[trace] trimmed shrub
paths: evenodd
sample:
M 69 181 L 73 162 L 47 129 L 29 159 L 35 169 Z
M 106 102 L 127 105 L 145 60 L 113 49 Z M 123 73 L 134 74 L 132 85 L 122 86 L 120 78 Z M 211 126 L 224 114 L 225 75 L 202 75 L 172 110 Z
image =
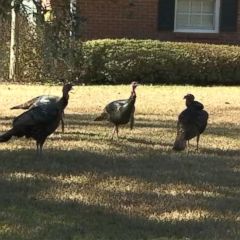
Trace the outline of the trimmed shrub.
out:
M 101 40 L 88 41 L 83 44 L 83 50 L 84 58 L 80 77 L 82 81 L 88 84 L 117 84 L 128 83 L 136 79 L 144 83 L 163 84 L 183 84 L 206 85 L 240 85 L 240 47 L 236 46 L 189 43 L 162 42 L 155 40 L 128 40 L 124 39 L 116 40 L 105 39 Z
M 42 28 L 33 36 L 25 33 L 31 31 L 26 24 L 21 24 L 22 28 L 19 55 L 19 81 L 24 82 L 58 82 L 60 78 L 67 79 L 79 79 L 79 82 L 87 84 L 125 84 L 135 80 L 148 84 L 182 84 L 205 85 L 240 85 L 240 46 L 219 45 L 192 43 L 163 42 L 155 40 L 134 40 L 120 39 L 112 40 L 108 39 L 83 42 L 79 41 L 70 42 L 68 35 L 53 40 L 47 41 Z M 10 24 L 4 24 L 7 26 L 3 30 L 4 35 L 0 35 L 0 51 L 1 55 L 0 62 L 0 81 L 6 81 L 8 77 L 9 59 L 9 33 L 7 30 Z M 50 42 L 54 44 L 45 44 Z

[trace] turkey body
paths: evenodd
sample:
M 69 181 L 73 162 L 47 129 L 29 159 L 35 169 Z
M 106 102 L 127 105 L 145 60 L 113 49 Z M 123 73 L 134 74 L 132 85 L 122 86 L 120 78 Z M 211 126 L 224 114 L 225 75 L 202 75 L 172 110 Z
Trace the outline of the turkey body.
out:
M 49 95 L 41 95 L 26 102 L 22 104 L 15 106 L 11 108 L 12 110 L 15 109 L 30 109 L 35 107 L 42 106 L 50 104 L 53 104 L 59 101 L 61 97 Z M 65 128 L 64 119 L 64 110 L 63 112 L 60 120 L 61 122 L 62 128 L 62 132 L 64 132 L 64 126 Z
M 22 104 L 12 107 L 11 109 L 30 109 L 30 108 L 45 104 L 54 103 L 55 103 L 60 100 L 60 97 L 49 95 L 43 95 L 39 96 L 28 101 Z
M 63 111 L 67 105 L 69 96 L 68 97 L 68 92 L 71 90 L 72 86 L 71 84 L 68 84 L 63 87 L 63 97 L 57 101 L 39 105 L 31 108 L 17 117 L 13 120 L 12 129 L 0 136 L 0 142 L 5 142 L 11 139 L 12 136 L 21 137 L 32 138 L 36 140 L 37 148 L 38 153 L 42 154 L 42 147 L 47 137 L 55 131 L 59 124 L 61 120 Z
M 117 139 L 118 137 L 118 129 L 119 125 L 127 124 L 130 120 L 130 127 L 132 130 L 134 123 L 134 117 L 135 109 L 136 95 L 135 90 L 137 86 L 137 82 L 132 82 L 132 90 L 131 94 L 129 98 L 124 100 L 118 100 L 108 103 L 99 117 L 98 117 L 93 121 L 98 121 L 107 120 L 115 125 L 114 126 L 112 137 L 112 139 L 116 131 L 117 134 Z
M 192 138 L 197 137 L 197 151 L 198 149 L 198 145 L 200 136 L 205 130 L 207 126 L 207 123 L 209 115 L 207 111 L 203 110 L 203 107 L 199 108 L 199 104 L 196 108 L 196 106 L 189 107 L 185 109 L 185 110 L 181 112 L 178 118 L 177 131 L 177 135 L 173 148 L 175 150 L 180 151 L 185 149 L 187 141 L 191 140 Z
M 193 112 L 189 111 L 189 109 L 185 109 L 180 115 L 179 118 L 179 122 L 180 128 L 184 131 L 185 139 L 188 140 L 189 140 L 195 137 L 199 134 L 202 134 L 206 128 L 207 127 L 208 113 L 204 110 L 197 111 Z
M 127 124 L 134 116 L 135 108 L 134 104 L 135 104 L 136 97 L 130 97 L 129 99 L 125 100 L 117 100 L 110 103 L 105 107 L 105 111 L 108 116 L 107 115 L 108 120 L 116 125 L 118 125 Z M 131 128 L 133 127 L 132 125 Z

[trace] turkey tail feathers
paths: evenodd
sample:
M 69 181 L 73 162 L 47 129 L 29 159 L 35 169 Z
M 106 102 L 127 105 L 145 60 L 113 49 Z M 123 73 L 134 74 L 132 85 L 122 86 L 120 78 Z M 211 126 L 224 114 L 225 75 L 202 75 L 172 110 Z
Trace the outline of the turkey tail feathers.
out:
M 11 107 L 10 110 L 18 109 L 24 109 L 23 107 L 25 106 L 23 105 L 16 105 L 18 106 Z M 28 108 L 24 108 L 26 109 Z
M 178 129 L 176 138 L 173 146 L 173 150 L 178 151 L 183 151 L 186 147 L 186 142 L 187 142 L 185 138 L 185 133 L 179 129 Z
M 14 134 L 14 133 L 13 129 L 10 130 L 0 136 L 0 142 L 6 142 L 11 139 L 11 138 Z
M 22 104 L 15 106 L 14 105 L 11 109 L 10 107 L 11 110 L 16 109 L 28 109 L 36 102 L 39 97 L 35 97 L 37 98 L 34 98 Z
M 108 114 L 104 112 L 104 113 L 101 114 L 101 115 L 94 119 L 94 121 L 100 121 L 107 120 L 108 116 Z

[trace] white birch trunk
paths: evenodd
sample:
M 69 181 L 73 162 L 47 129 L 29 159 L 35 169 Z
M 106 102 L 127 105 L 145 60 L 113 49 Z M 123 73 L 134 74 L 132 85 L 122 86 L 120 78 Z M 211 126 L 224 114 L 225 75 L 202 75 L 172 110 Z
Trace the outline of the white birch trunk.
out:
M 70 8 L 71 24 L 70 37 L 74 37 L 75 35 L 75 31 L 74 33 L 75 29 L 76 23 L 77 5 L 77 0 L 70 0 Z
M 18 60 L 19 42 L 19 27 L 18 14 L 19 14 L 15 7 L 16 3 L 16 0 L 12 0 L 12 4 L 11 17 L 12 17 L 11 22 L 11 36 L 10 51 L 10 55 L 9 74 L 9 79 L 16 81 L 18 74 Z

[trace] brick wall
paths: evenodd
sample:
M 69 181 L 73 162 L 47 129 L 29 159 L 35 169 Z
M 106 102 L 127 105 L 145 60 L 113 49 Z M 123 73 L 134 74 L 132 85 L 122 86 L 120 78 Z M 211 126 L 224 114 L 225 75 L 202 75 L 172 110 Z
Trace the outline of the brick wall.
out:
M 85 29 L 85 37 L 89 39 L 104 38 L 118 38 L 122 37 L 135 38 L 148 38 L 152 37 L 156 35 L 157 7 L 157 0 L 91 0 L 86 1 L 79 1 L 79 6 L 81 15 L 86 19 L 84 30 Z M 130 5 L 132 1 L 133 5 Z
M 143 39 L 147 38 L 165 40 L 185 41 L 187 40 L 191 41 L 210 42 L 240 42 L 240 0 L 238 6 L 238 31 L 235 33 L 203 34 L 181 33 L 175 33 L 167 31 L 158 31 L 158 0 L 90 0 L 84 1 L 78 0 L 79 8 L 81 17 L 84 19 L 84 23 L 82 27 L 83 33 L 85 39 L 118 38 L 134 38 Z

